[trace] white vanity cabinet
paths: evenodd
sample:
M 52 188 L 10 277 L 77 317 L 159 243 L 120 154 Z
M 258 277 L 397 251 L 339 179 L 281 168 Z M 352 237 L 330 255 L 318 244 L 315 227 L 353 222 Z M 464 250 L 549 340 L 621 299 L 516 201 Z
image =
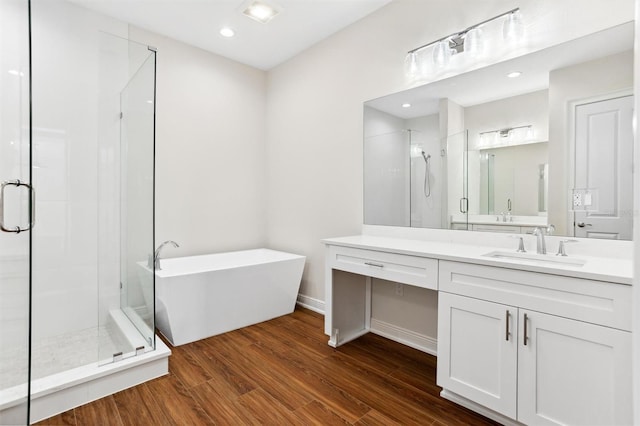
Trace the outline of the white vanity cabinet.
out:
M 511 418 L 516 418 L 517 364 L 517 308 L 462 296 L 440 292 L 438 303 L 438 343 L 437 384 L 445 389 L 499 413 Z
M 630 286 L 487 266 L 445 261 L 439 261 L 438 385 L 443 387 L 443 396 L 483 413 L 483 407 L 524 424 L 587 424 L 612 425 L 632 423 L 631 382 Z

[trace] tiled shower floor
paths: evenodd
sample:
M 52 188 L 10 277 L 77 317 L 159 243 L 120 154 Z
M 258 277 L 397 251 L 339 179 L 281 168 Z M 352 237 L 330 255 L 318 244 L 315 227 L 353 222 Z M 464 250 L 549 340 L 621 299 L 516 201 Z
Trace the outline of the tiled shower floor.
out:
M 133 348 L 117 329 L 115 325 L 111 325 L 89 328 L 57 336 L 41 339 L 33 343 L 32 352 L 32 380 L 37 379 L 78 367 L 100 361 L 111 361 L 113 353 L 122 352 L 131 352 Z M 24 348 L 12 347 L 0 347 L 0 383 L 2 388 L 7 388 L 24 383 L 27 377 L 28 366 Z

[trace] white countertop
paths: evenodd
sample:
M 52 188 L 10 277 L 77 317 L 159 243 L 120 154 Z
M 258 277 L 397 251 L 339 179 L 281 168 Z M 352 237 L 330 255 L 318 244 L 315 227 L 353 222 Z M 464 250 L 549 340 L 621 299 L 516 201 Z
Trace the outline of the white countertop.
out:
M 507 217 L 506 221 L 501 221 L 502 215 L 498 214 L 490 215 L 470 215 L 467 217 L 463 215 L 457 214 L 452 216 L 451 223 L 465 223 L 481 225 L 512 226 L 525 226 L 530 227 L 543 226 L 547 226 L 547 216 L 521 216 L 515 215 Z
M 455 243 L 384 237 L 368 235 L 357 235 L 348 237 L 332 238 L 322 240 L 325 244 L 396 253 L 438 259 L 523 270 L 558 275 L 632 285 L 632 261 L 628 259 L 609 258 L 578 255 L 570 257 L 587 262 L 582 266 L 558 264 L 547 265 L 542 263 L 516 259 L 499 259 L 488 257 L 483 255 L 497 250 L 505 252 L 509 250 L 488 246 Z M 548 254 L 549 257 L 555 257 L 555 254 Z

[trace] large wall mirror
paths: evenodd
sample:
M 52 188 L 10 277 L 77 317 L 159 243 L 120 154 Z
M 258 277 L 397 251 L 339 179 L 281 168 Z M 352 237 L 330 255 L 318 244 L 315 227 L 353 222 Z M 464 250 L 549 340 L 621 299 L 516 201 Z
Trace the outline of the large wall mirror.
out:
M 523 233 L 537 226 L 554 225 L 558 235 L 632 240 L 633 212 L 632 168 L 633 150 L 633 55 L 634 23 L 630 22 L 588 36 L 463 74 L 366 102 L 364 106 L 364 224 Z

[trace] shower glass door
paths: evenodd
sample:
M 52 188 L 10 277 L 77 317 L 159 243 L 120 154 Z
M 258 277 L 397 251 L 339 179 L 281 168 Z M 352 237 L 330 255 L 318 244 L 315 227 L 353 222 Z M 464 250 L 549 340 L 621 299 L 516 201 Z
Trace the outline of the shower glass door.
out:
M 146 350 L 155 348 L 154 318 L 154 273 L 152 260 L 154 249 L 154 188 L 155 94 L 155 52 L 146 46 L 130 43 L 130 47 L 143 61 L 120 95 L 121 118 L 120 129 L 120 224 L 121 309 L 144 338 L 144 342 L 136 347 L 144 346 Z
M 468 133 L 466 130 L 462 132 L 447 136 L 443 142 L 442 146 L 446 146 L 447 164 L 448 206 L 450 224 L 449 229 L 466 230 L 470 229 L 468 222 L 469 211 L 473 208 L 473 198 L 470 202 L 468 183 L 468 170 L 469 166 L 468 157 Z
M 1 0 L 0 5 L 0 181 L 2 185 L 0 204 L 0 218 L 2 226 L 0 233 L 0 424 L 27 424 L 29 420 L 30 344 L 30 270 L 32 211 L 31 167 L 30 136 L 30 99 L 29 10 L 28 0 Z
M 100 34 L 100 84 L 101 92 L 99 105 L 103 131 L 98 136 L 99 163 L 98 167 L 99 245 L 99 342 L 98 357 L 100 365 L 119 361 L 155 349 L 154 298 L 154 271 L 148 268 L 148 258 L 154 254 L 154 166 L 155 124 L 155 51 L 142 44 L 108 34 Z

